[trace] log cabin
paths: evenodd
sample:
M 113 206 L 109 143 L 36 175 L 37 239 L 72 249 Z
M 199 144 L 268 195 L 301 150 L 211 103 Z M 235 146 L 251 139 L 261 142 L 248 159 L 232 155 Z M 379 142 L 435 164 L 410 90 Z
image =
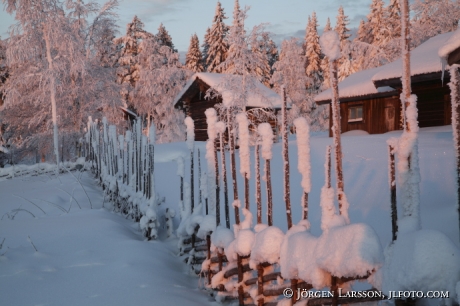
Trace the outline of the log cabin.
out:
M 365 70 L 352 74 L 339 83 L 339 91 L 341 126 L 342 133 L 354 130 L 363 130 L 370 134 L 377 134 L 402 129 L 400 94 L 402 90 L 402 58 L 380 67 Z M 411 75 L 412 93 L 417 96 L 418 118 L 420 127 L 438 126 L 451 124 L 450 90 L 448 84 L 450 80 L 449 73 L 444 68 L 438 54 L 439 48 L 448 42 L 455 32 L 451 32 L 434 36 L 411 51 Z M 327 89 L 316 96 L 315 101 L 319 104 L 330 104 L 333 90 Z M 455 62 L 459 60 L 460 46 L 450 53 L 449 61 Z M 332 136 L 331 125 L 330 121 L 329 135 Z
M 174 100 L 174 107 L 183 111 L 194 120 L 195 130 L 195 141 L 205 141 L 208 139 L 207 132 L 207 126 L 205 113 L 206 109 L 214 107 L 218 104 L 222 103 L 228 105 L 239 102 L 240 98 L 237 96 L 241 93 L 231 88 L 237 88 L 238 84 L 242 84 L 242 76 L 230 75 L 214 73 L 196 73 L 189 79 L 184 87 L 179 93 Z M 275 116 L 281 108 L 281 97 L 271 89 L 254 79 L 249 79 L 252 83 L 250 92 L 242 104 L 248 112 L 249 111 L 258 109 L 264 112 L 274 112 Z M 268 120 L 276 133 L 278 131 L 276 119 L 272 118 Z M 207 97 L 208 90 L 212 88 L 218 94 Z

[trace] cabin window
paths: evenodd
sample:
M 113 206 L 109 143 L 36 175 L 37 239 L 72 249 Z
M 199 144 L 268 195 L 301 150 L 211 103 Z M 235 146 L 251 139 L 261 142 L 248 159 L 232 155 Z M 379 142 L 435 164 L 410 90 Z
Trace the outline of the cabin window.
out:
M 348 107 L 348 122 L 355 122 L 362 121 L 363 119 L 363 107 L 362 105 L 358 105 L 356 106 L 352 106 Z

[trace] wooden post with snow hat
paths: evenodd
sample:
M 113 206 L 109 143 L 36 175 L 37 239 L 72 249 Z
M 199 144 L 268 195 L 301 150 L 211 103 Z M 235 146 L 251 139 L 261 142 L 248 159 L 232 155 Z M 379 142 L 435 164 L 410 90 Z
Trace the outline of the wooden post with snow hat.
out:
M 288 133 L 287 104 L 287 100 L 286 91 L 284 86 L 282 86 L 282 143 L 283 141 L 282 149 L 283 161 L 284 183 L 284 197 L 286 209 L 287 227 L 289 230 L 292 226 L 292 218 L 290 198 L 290 177 L 289 164 L 288 141 Z
M 403 107 L 404 120 L 404 130 L 398 142 L 398 150 L 397 148 L 399 177 L 401 178 L 401 187 L 402 217 L 399 221 L 399 230 L 418 230 L 421 228 L 420 221 L 420 197 L 419 185 L 420 177 L 418 161 L 418 122 L 417 97 L 411 94 L 410 50 L 410 26 L 409 5 L 408 0 L 402 0 L 401 13 L 401 45 L 403 61 L 401 102 Z
M 194 140 L 195 136 L 194 129 L 194 122 L 192 118 L 188 116 L 187 116 L 184 121 L 184 122 L 186 126 L 186 142 L 187 146 L 190 151 L 190 175 L 191 197 L 191 211 L 193 214 L 194 206 Z
M 449 84 L 451 95 L 452 119 L 452 124 L 455 155 L 456 155 L 457 177 L 457 208 L 459 216 L 459 227 L 460 225 L 460 137 L 459 139 L 460 131 L 460 120 L 459 116 L 460 112 L 460 80 L 459 65 L 455 64 L 450 67 L 450 72 L 451 80 Z
M 390 190 L 391 208 L 392 232 L 392 241 L 395 241 L 397 238 L 397 232 L 398 228 L 397 223 L 397 205 L 396 190 L 395 167 L 395 150 L 397 146 L 397 139 L 393 138 L 387 139 L 389 154 L 389 186 Z
M 262 157 L 264 158 L 265 162 L 265 176 L 267 195 L 267 220 L 268 226 L 273 226 L 273 217 L 272 188 L 271 184 L 270 161 L 272 157 L 273 134 L 272 129 L 269 123 L 261 123 L 258 127 L 258 132 L 262 139 L 261 149 L 262 153 Z
M 296 129 L 297 142 L 298 152 L 298 169 L 301 174 L 302 178 L 301 185 L 303 189 L 302 204 L 301 202 L 302 210 L 302 220 L 308 220 L 308 195 L 311 189 L 310 172 L 311 168 L 310 161 L 310 155 L 309 126 L 307 121 L 304 117 L 300 117 L 294 120 L 294 124 Z
M 221 160 L 221 167 L 222 171 L 221 172 L 223 184 L 224 192 L 224 205 L 225 217 L 226 227 L 230 229 L 230 217 L 228 197 L 228 188 L 227 177 L 226 162 L 225 149 L 224 140 L 224 136 L 226 129 L 225 121 L 218 121 L 215 126 L 218 134 L 219 134 L 219 140 Z
M 344 191 L 343 173 L 342 164 L 341 133 L 340 116 L 340 112 L 337 70 L 337 61 L 341 56 L 340 43 L 338 35 L 335 31 L 329 31 L 322 34 L 320 41 L 321 48 L 329 60 L 329 70 L 330 82 L 332 90 L 332 98 L 331 102 L 332 114 L 332 127 L 335 156 L 335 166 L 337 182 L 337 192 L 340 214 L 344 214 L 347 210 L 348 205 L 345 198 Z

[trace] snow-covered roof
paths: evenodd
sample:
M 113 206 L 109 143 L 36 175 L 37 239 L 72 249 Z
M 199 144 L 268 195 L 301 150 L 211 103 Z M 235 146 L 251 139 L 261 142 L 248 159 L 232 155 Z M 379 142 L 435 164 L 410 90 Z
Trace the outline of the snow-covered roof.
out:
M 450 33 L 441 34 L 431 38 L 413 50 L 411 52 L 411 59 L 410 57 L 411 65 L 410 69 L 411 71 L 411 76 L 436 72 L 442 72 L 442 64 L 438 53 L 440 46 L 445 45 L 454 34 L 456 32 L 448 32 Z M 383 65 L 381 70 L 375 74 L 372 78 L 373 81 L 385 80 L 402 77 L 402 59 L 397 60 L 384 66 Z
M 388 86 L 376 87 L 374 82 L 402 77 L 402 60 L 401 58 L 393 62 L 376 68 L 360 71 L 349 76 L 339 83 L 339 99 L 345 98 L 358 97 L 393 91 L 394 89 Z M 442 64 L 440 58 L 441 54 L 448 54 L 460 46 L 460 33 L 458 29 L 457 31 L 438 35 L 430 39 L 411 51 L 411 76 L 442 71 Z M 327 101 L 332 99 L 332 89 L 327 89 L 317 95 L 314 99 L 317 102 Z
M 225 88 L 225 84 L 230 77 L 238 80 L 242 76 L 235 75 L 212 73 L 206 73 L 202 72 L 200 73 L 196 73 L 189 79 L 184 87 L 176 96 L 172 104 L 176 105 L 194 82 L 196 79 L 200 79 L 218 92 L 222 97 L 224 104 L 232 104 L 233 100 L 235 96 L 234 92 L 230 89 Z M 281 108 L 282 100 L 280 96 L 276 92 L 254 79 L 255 89 L 250 92 L 246 105 L 248 107 L 278 108 Z
M 438 51 L 438 56 L 442 59 L 446 61 L 450 53 L 451 53 L 457 49 L 460 48 L 460 28 L 453 32 L 452 34 L 448 40 L 443 44 L 441 46 Z
M 376 88 L 372 81 L 372 77 L 384 67 L 379 67 L 360 71 L 350 75 L 338 84 L 339 88 L 339 99 L 351 97 L 368 96 L 366 95 L 376 94 L 380 92 L 387 92 L 395 90 L 391 87 L 386 86 L 384 87 Z M 331 100 L 332 98 L 332 89 L 327 89 L 317 95 L 314 99 L 317 102 Z

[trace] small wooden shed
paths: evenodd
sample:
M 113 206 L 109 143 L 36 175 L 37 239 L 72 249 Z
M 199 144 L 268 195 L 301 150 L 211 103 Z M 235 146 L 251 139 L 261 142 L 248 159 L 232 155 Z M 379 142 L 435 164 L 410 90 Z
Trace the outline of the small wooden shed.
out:
M 394 130 L 402 129 L 400 94 L 402 90 L 402 59 L 393 62 L 383 66 L 358 72 L 351 75 L 339 83 L 339 90 L 341 125 L 342 133 L 353 130 L 363 130 L 371 134 L 385 133 Z M 418 117 L 419 127 L 441 126 L 451 124 L 450 90 L 447 85 L 450 79 L 448 73 L 442 73 L 443 68 L 438 55 L 439 48 L 452 37 L 453 32 L 435 36 L 411 51 L 411 75 L 412 93 L 417 96 Z M 315 101 L 319 104 L 331 103 L 332 91 L 329 89 L 315 96 Z
M 205 141 L 208 139 L 207 132 L 207 126 L 205 113 L 206 109 L 214 107 L 215 105 L 223 102 L 230 103 L 237 95 L 231 87 L 236 88 L 228 85 L 228 80 L 231 78 L 233 85 L 243 80 L 241 76 L 213 73 L 195 73 L 188 81 L 182 90 L 176 97 L 173 102 L 175 108 L 183 110 L 187 116 L 189 116 L 194 120 L 195 130 L 195 140 L 200 141 Z M 266 110 L 273 110 L 276 114 L 281 108 L 282 101 L 280 96 L 271 89 L 254 79 L 252 79 L 253 85 L 252 89 L 244 103 L 246 110 L 258 108 Z M 219 95 L 212 98 L 205 98 L 207 91 L 212 87 Z M 269 121 L 276 131 L 276 120 Z

